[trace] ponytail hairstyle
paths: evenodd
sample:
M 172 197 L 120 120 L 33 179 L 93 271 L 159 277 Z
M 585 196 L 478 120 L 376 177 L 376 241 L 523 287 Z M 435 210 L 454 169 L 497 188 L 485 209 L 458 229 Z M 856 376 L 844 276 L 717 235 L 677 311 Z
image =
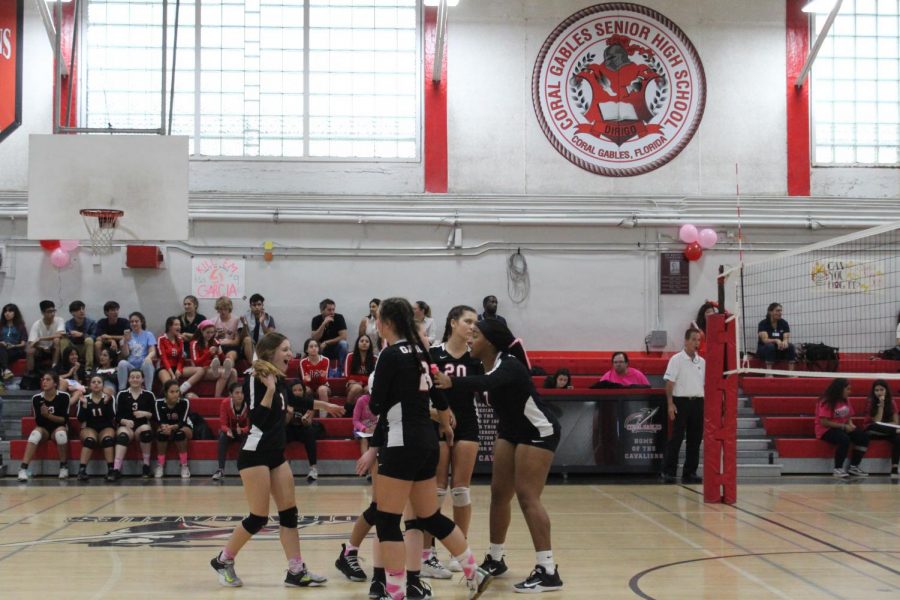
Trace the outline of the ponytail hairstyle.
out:
M 418 307 L 423 313 L 426 318 L 431 318 L 431 308 L 424 300 L 420 300 L 415 303 Z
M 850 384 L 848 379 L 839 377 L 834 379 L 827 387 L 823 395 L 822 401 L 833 411 L 838 403 L 844 401 L 844 391 Z
M 487 319 L 476 322 L 476 326 L 489 343 L 499 352 L 504 352 L 511 355 L 524 365 L 527 369 L 531 369 L 530 362 L 520 339 L 514 336 L 507 326 L 507 325 L 495 319 Z
M 431 360 L 429 351 L 423 344 L 418 334 L 418 330 L 414 321 L 412 307 L 406 299 L 398 297 L 384 299 L 379 307 L 379 315 L 381 320 L 390 323 L 399 337 L 406 340 L 406 342 L 411 348 L 420 373 L 425 373 L 422 361 L 423 359 L 430 368 Z M 422 354 L 421 360 L 414 355 Z
M 885 389 L 885 394 L 882 418 L 883 421 L 888 422 L 892 420 L 894 415 L 894 409 L 892 395 L 889 387 L 886 381 L 882 379 L 879 379 L 874 381 L 870 390 L 868 398 L 870 416 L 874 416 L 876 412 L 877 402 L 874 391 L 876 387 L 880 386 Z
M 467 305 L 457 305 L 450 309 L 446 318 L 444 331 L 442 339 L 442 343 L 446 343 L 449 339 L 452 333 L 451 321 L 460 319 L 465 312 L 471 312 L 477 315 L 477 311 L 473 308 Z

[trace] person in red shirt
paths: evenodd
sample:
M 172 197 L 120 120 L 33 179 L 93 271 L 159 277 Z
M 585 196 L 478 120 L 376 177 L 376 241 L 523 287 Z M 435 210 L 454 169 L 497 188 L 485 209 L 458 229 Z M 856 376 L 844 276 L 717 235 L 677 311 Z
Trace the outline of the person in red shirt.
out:
M 220 406 L 219 416 L 220 428 L 218 435 L 218 470 L 211 476 L 214 481 L 220 481 L 224 476 L 226 456 L 229 445 L 237 443 L 240 448 L 246 439 L 250 428 L 248 407 L 244 400 L 244 396 L 242 384 L 234 382 L 229 385 L 229 393 L 230 397 L 223 400 Z
M 874 382 L 870 390 L 864 428 L 870 439 L 885 439 L 891 442 L 892 446 L 891 467 L 891 478 L 899 478 L 898 463 L 900 463 L 900 430 L 895 426 L 900 426 L 900 411 L 885 380 L 879 379 Z
M 332 391 L 327 381 L 330 364 L 330 358 L 319 355 L 319 344 L 313 338 L 305 340 L 304 349 L 305 357 L 299 362 L 300 378 L 307 387 L 314 392 L 315 397 L 321 401 L 327 403 Z
M 229 385 L 237 380 L 237 375 L 235 369 L 222 369 L 223 352 L 215 338 L 216 330 L 215 323 L 211 320 L 205 320 L 198 325 L 199 334 L 194 336 L 190 343 L 190 358 L 192 366 L 185 366 L 185 374 L 190 377 L 181 387 L 182 393 L 186 393 L 192 385 L 201 380 L 216 380 L 216 391 L 218 396 Z
M 178 317 L 170 316 L 166 320 L 163 334 L 157 340 L 157 351 L 159 355 L 159 369 L 157 373 L 160 383 L 164 384 L 171 379 L 179 380 L 182 376 L 184 371 L 184 355 L 183 351 L 184 343 L 181 333 L 181 323 Z
M 815 434 L 818 438 L 835 445 L 834 465 L 833 476 L 844 479 L 850 475 L 864 477 L 869 475 L 860 468 L 861 461 L 867 450 L 870 438 L 866 432 L 855 427 L 852 422 L 853 410 L 848 400 L 850 395 L 851 388 L 849 380 L 845 378 L 836 378 L 829 384 L 816 408 Z M 854 450 L 849 469 L 844 470 L 843 466 L 852 442 Z

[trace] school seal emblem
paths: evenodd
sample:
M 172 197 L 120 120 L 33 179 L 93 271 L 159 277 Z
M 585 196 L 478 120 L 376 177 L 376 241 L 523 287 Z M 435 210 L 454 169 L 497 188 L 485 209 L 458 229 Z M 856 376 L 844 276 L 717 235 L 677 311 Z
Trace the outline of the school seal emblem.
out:
M 647 173 L 669 162 L 688 144 L 700 123 L 705 108 L 706 86 L 704 70 L 696 50 L 682 30 L 662 14 L 638 4 L 614 2 L 590 6 L 573 14 L 558 25 L 542 45 L 534 67 L 532 81 L 533 106 L 541 129 L 555 149 L 572 163 L 588 171 L 607 176 L 632 176 Z

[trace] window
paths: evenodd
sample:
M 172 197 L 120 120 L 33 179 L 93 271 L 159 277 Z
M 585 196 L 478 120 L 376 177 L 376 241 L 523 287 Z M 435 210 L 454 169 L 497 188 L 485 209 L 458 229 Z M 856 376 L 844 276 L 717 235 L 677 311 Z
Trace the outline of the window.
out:
M 414 159 L 418 156 L 420 97 L 418 16 L 416 0 L 181 0 L 171 133 L 189 136 L 192 155 L 235 157 L 324 157 Z M 162 0 L 90 0 L 83 46 L 81 121 L 86 127 L 158 128 L 160 112 Z M 171 66 L 176 1 L 169 0 L 168 62 Z M 165 85 L 171 86 L 171 71 Z
M 848 165 L 897 166 L 900 162 L 898 147 L 900 143 L 900 13 L 900 2 L 896 0 L 845 0 L 813 65 L 811 89 L 814 163 L 818 165 Z M 813 17 L 817 36 L 824 24 L 828 14 L 817 14 Z

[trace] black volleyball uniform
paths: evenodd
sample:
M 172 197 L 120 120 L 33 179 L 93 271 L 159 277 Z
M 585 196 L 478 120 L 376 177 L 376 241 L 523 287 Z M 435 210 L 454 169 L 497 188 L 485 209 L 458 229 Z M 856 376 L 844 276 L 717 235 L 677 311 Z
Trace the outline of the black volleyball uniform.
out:
M 526 444 L 555 451 L 560 438 L 560 427 L 556 418 L 539 398 L 527 367 L 509 353 L 501 352 L 497 357 L 495 365 L 491 371 L 483 375 L 454 378 L 452 387 L 462 392 L 484 391 L 498 419 L 498 438 L 506 440 L 514 444 Z
M 267 391 L 265 384 L 249 372 L 243 382 L 245 401 L 249 406 L 250 431 L 239 454 L 237 463 L 239 470 L 257 466 L 267 466 L 271 471 L 285 462 L 284 451 L 286 444 L 286 435 L 285 412 L 289 400 L 295 409 L 305 412 L 313 407 L 313 400 L 294 398 L 282 377 L 277 378 L 275 389 L 270 408 L 260 404 Z
M 115 414 L 112 400 L 104 401 L 107 398 L 102 398 L 100 402 L 95 402 L 92 396 L 87 396 L 87 406 L 85 406 L 79 401 L 77 415 L 77 419 L 82 423 L 82 427 L 94 429 L 98 433 L 104 429 L 114 427 Z
M 445 396 L 433 386 L 426 357 L 404 340 L 400 340 L 382 351 L 376 364 L 371 390 L 370 411 L 384 421 L 384 437 L 380 452 L 379 474 L 407 481 L 420 481 L 429 479 L 435 476 L 438 457 L 438 442 L 430 415 L 429 398 L 437 410 L 446 410 L 448 406 Z
M 152 416 L 156 411 L 156 399 L 153 393 L 143 389 L 137 399 L 132 395 L 130 389 L 121 390 L 117 395 L 114 408 L 116 420 L 120 422 L 123 420 L 132 420 L 134 424 L 133 430 L 137 430 L 141 426 L 150 423 L 150 417 L 142 417 L 138 418 L 134 416 L 135 412 L 142 411 L 149 412 Z
M 478 416 L 476 405 L 476 393 L 455 388 L 444 391 L 448 403 L 456 418 L 456 426 L 454 430 L 454 440 L 479 442 Z M 467 351 L 458 358 L 453 357 L 447 350 L 444 343 L 430 348 L 430 353 L 432 361 L 442 372 L 451 377 L 461 377 L 479 375 L 484 373 L 483 365 L 480 360 L 476 359 Z
M 175 425 L 179 429 L 185 427 L 193 429 L 193 424 L 189 416 L 190 410 L 190 403 L 187 398 L 181 397 L 174 406 L 169 406 L 164 398 L 157 399 L 155 408 L 156 420 L 161 425 Z
M 57 391 L 56 396 L 50 401 L 46 401 L 42 392 L 37 394 L 32 397 L 32 401 L 35 420 L 37 427 L 42 427 L 50 433 L 60 427 L 68 428 L 68 420 L 70 397 L 68 393 Z M 49 414 L 56 416 L 62 416 L 66 418 L 65 422 L 57 423 L 52 421 L 41 414 L 41 406 L 46 406 Z

